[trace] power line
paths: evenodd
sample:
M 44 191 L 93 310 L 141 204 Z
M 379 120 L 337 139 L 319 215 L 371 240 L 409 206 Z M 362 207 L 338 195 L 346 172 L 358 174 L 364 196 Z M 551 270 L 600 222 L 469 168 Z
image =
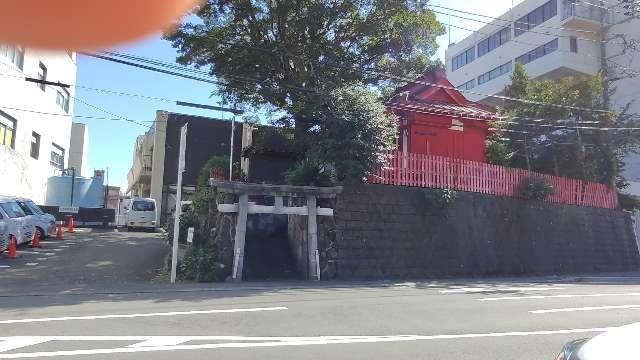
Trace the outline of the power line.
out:
M 626 67 L 610 59 L 605 59 L 610 63 L 619 68 L 631 72 L 635 76 L 640 76 L 640 72 L 634 69 Z M 471 32 L 478 33 L 484 35 L 489 36 L 492 34 L 483 32 L 478 30 L 474 30 L 467 28 L 455 25 L 448 25 L 454 28 Z M 533 46 L 538 47 L 542 45 L 538 44 L 530 43 L 514 39 L 511 39 L 512 42 L 524 45 Z M 582 55 L 599 60 L 604 59 L 600 56 L 594 55 L 586 53 L 582 53 Z M 565 53 L 576 54 L 568 50 L 558 48 L 554 50 Z
M 124 65 L 131 66 L 151 71 L 162 73 L 169 75 L 185 78 L 192 80 L 208 83 L 216 85 L 226 85 L 225 83 L 218 81 L 210 79 L 206 79 L 198 77 L 180 73 L 173 71 L 162 69 L 135 63 L 107 56 L 97 54 L 89 53 L 82 53 L 83 55 L 107 61 L 118 63 Z
M 523 99 L 513 98 L 505 96 L 485 94 L 469 90 L 461 89 L 427 82 L 418 80 L 414 80 L 376 71 L 358 69 L 359 71 L 372 73 L 377 76 L 381 76 L 409 83 L 414 83 L 429 86 L 469 93 L 487 97 L 491 97 L 506 100 L 521 102 L 538 105 L 565 108 L 574 110 L 609 113 L 607 110 L 583 108 L 556 104 L 537 102 Z M 97 57 L 97 58 L 122 64 L 159 72 L 180 77 L 185 77 L 192 80 L 203 81 L 211 83 L 216 83 L 215 81 L 207 79 L 203 79 L 162 69 L 154 68 L 108 57 L 94 54 L 87 54 L 88 56 Z M 78 86 L 87 89 L 116 94 L 116 95 L 131 96 L 169 102 L 174 102 L 175 100 L 147 96 L 138 94 L 134 94 L 105 89 L 101 89 Z M 250 47 L 254 49 L 271 52 L 271 50 L 262 48 Z M 344 68 L 348 67 L 335 64 L 327 64 L 330 66 Z M 355 70 L 353 67 L 348 69 Z M 310 89 L 304 89 L 306 92 Z
M 640 127 L 608 127 L 604 128 L 598 127 L 572 126 L 553 125 L 539 124 L 525 124 L 500 120 L 488 120 L 489 122 L 506 123 L 516 124 L 528 126 L 549 127 L 554 128 L 571 130 L 575 129 L 582 130 L 611 131 L 636 131 L 640 130 Z M 415 112 L 430 115 L 435 115 L 442 116 L 443 114 L 435 112 L 431 112 L 417 109 L 410 107 L 409 108 L 392 104 L 387 104 L 386 106 L 391 109 Z M 472 120 L 479 120 L 476 118 L 461 114 L 458 114 L 457 117 L 460 118 Z M 505 131 L 507 129 L 499 129 Z M 514 130 L 508 130 L 511 131 L 516 131 Z
M 505 24 L 501 25 L 490 22 L 485 21 L 471 18 L 449 13 L 436 10 L 430 10 L 438 14 L 450 16 L 465 20 L 476 22 L 492 26 L 501 28 L 505 27 Z M 548 36 L 553 36 L 567 38 L 572 38 L 572 35 L 566 35 L 555 33 L 550 33 L 542 32 L 531 30 L 521 29 L 526 32 Z M 579 40 L 581 40 L 599 43 L 608 43 L 604 40 L 591 39 L 587 38 L 575 37 Z M 520 30 L 517 26 L 521 23 L 516 21 L 516 29 Z M 510 26 L 512 21 L 508 21 Z M 499 21 L 500 19 L 495 18 Z
M 495 17 L 476 13 L 457 9 L 443 6 L 439 5 L 429 4 L 428 7 L 434 7 L 456 12 L 464 14 L 476 16 L 490 19 L 502 21 L 510 25 L 514 21 L 509 19 L 505 19 L 501 17 Z M 547 29 L 560 30 L 564 31 L 568 30 L 577 32 L 581 32 L 593 34 L 600 34 L 598 32 L 594 31 L 578 29 L 568 29 L 563 27 L 559 27 L 539 24 L 535 27 L 542 29 Z M 518 22 L 519 25 L 536 25 L 530 23 Z M 433 8 L 432 11 L 437 12 Z
M 43 115 L 59 116 L 64 117 L 69 117 L 87 119 L 98 120 L 119 121 L 123 121 L 123 118 L 112 118 L 98 117 L 85 115 L 63 114 L 59 113 L 45 112 L 36 110 L 20 108 L 10 106 L 0 105 L 0 108 L 5 109 L 23 112 L 33 113 Z M 153 121 L 145 121 L 126 119 L 130 122 L 140 125 L 139 122 L 155 122 Z M 147 125 L 141 125 L 146 126 Z
M 110 54 L 117 57 L 122 57 L 131 60 L 140 61 L 138 62 L 148 63 L 167 68 L 179 71 L 185 71 L 208 77 L 213 77 L 210 73 L 183 65 L 175 63 L 170 63 L 156 59 L 153 59 L 135 55 L 120 52 L 108 51 L 103 51 L 103 53 Z M 267 79 L 262 79 L 262 80 L 246 76 L 224 75 L 230 78 L 243 82 L 252 84 L 255 83 L 261 84 L 267 81 Z M 318 91 L 289 84 L 283 84 L 283 87 L 289 88 L 306 92 L 316 92 Z
M 132 120 L 111 112 L 103 108 L 96 105 L 91 104 L 76 96 L 72 96 L 75 100 L 85 105 L 86 106 L 105 113 L 120 119 L 124 121 L 130 122 L 141 126 L 147 126 L 134 120 Z
M 409 83 L 419 84 L 427 86 L 445 89 L 487 97 L 495 98 L 501 100 L 520 102 L 533 105 L 548 106 L 573 110 L 577 110 L 589 112 L 611 113 L 611 110 L 587 108 L 542 102 L 516 98 L 501 95 L 480 93 L 472 90 L 463 89 L 459 89 L 451 86 L 447 86 L 420 80 L 416 80 L 390 74 L 373 70 L 369 70 L 342 65 L 327 61 L 325 64 L 332 67 L 358 71 L 371 74 L 377 76 L 404 82 Z M 258 51 L 272 53 L 272 50 L 258 47 L 249 47 L 236 44 L 232 44 L 236 46 L 253 49 Z

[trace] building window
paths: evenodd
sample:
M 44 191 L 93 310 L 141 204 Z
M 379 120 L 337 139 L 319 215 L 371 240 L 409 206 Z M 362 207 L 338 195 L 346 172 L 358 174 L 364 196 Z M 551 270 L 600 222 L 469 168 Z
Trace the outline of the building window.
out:
M 509 62 L 495 68 L 490 71 L 483 74 L 478 77 L 477 81 L 479 85 L 483 84 L 489 81 L 501 76 L 505 74 L 511 73 L 512 69 L 512 61 Z
M 483 40 L 478 43 L 478 58 L 493 50 L 503 45 L 511 40 L 511 27 L 506 27 L 487 38 Z
M 24 61 L 24 57 L 25 53 L 24 48 L 19 46 L 5 45 L 0 45 L 0 55 L 5 57 L 18 68 L 23 71 Z
M 46 81 L 47 79 L 47 69 L 45 65 L 41 62 L 39 64 L 38 79 L 42 81 Z M 43 83 L 39 83 L 38 85 L 41 90 L 44 91 L 46 90 L 46 85 Z
M 515 35 L 516 37 L 530 30 L 552 18 L 557 15 L 557 0 L 551 0 L 524 16 L 519 19 L 515 22 Z
M 68 90 L 63 88 L 63 89 L 57 91 L 56 104 L 67 113 L 69 113 L 69 99 L 70 95 L 68 91 Z
M 64 170 L 64 164 L 65 150 L 61 147 L 57 145 L 54 143 L 52 143 L 52 149 L 51 153 L 50 164 L 54 167 L 60 170 Z
M 471 63 L 474 59 L 475 61 L 475 46 L 472 46 L 472 47 L 466 50 L 452 59 L 452 71 L 454 71 L 469 63 Z
M 473 89 L 476 85 L 475 83 L 475 79 L 473 79 L 471 80 L 458 86 L 457 85 L 457 89 L 465 90 L 469 90 Z
M 578 41 L 577 37 L 572 37 L 574 36 L 570 37 L 570 51 L 574 53 L 578 53 Z
M 16 120 L 11 117 L 0 110 L 0 146 L 6 146 L 15 149 L 15 140 L 16 124 Z
M 519 62 L 523 64 L 527 64 L 537 59 L 556 51 L 558 48 L 558 39 L 555 39 L 550 42 L 536 48 L 524 54 L 517 58 L 516 57 L 516 62 Z
M 38 133 L 34 132 L 32 132 L 31 145 L 31 149 L 30 154 L 32 158 L 37 159 L 39 158 L 40 145 L 40 141 L 41 137 Z

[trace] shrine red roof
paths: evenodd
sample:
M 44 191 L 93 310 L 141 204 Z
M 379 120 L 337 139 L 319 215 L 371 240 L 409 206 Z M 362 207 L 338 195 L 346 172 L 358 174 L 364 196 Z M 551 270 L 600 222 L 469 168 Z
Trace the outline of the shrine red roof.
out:
M 457 116 L 477 120 L 491 120 L 495 119 L 495 113 L 486 109 L 483 109 L 478 106 L 479 104 L 472 103 L 465 105 L 452 104 L 444 102 L 417 100 L 401 100 L 393 99 L 386 104 L 387 108 L 394 110 L 425 113 L 427 114 L 434 115 Z
M 468 100 L 446 79 L 444 68 L 437 68 L 424 74 L 417 80 L 397 89 L 392 97 L 386 105 L 389 109 L 397 111 L 405 111 L 422 113 L 433 115 L 454 116 L 476 120 L 491 120 L 496 118 L 495 110 L 488 106 Z

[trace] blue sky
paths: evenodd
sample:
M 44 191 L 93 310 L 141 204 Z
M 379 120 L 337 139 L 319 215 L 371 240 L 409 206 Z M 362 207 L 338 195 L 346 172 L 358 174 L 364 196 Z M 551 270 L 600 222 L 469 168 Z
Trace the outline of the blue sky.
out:
M 78 85 L 141 94 L 158 97 L 215 105 L 220 100 L 216 97 L 212 97 L 213 85 L 203 83 L 125 66 L 79 55 L 77 63 L 78 67 L 77 80 Z M 89 157 L 88 162 L 90 174 L 95 169 L 108 169 L 110 185 L 120 186 L 124 192 L 127 184 L 126 175 L 131 165 L 133 147 L 136 137 L 146 131 L 145 127 L 123 121 L 94 120 L 77 118 L 73 121 L 86 123 L 89 128 Z M 154 119 L 157 109 L 199 115 L 220 117 L 219 113 L 211 111 L 180 107 L 170 103 L 113 95 L 77 88 L 75 97 L 116 115 L 148 124 Z M 169 62 L 174 62 L 177 54 L 168 42 L 161 39 L 159 33 L 135 43 L 124 45 L 116 50 L 128 53 Z M 471 1 L 467 0 L 432 0 L 433 4 L 491 16 L 498 16 L 509 9 L 512 4 L 512 0 Z M 76 100 L 74 114 L 113 118 L 113 116 L 84 105 Z M 451 17 L 451 24 L 472 29 L 479 29 L 484 24 Z M 436 57 L 444 60 L 444 52 L 449 42 L 449 33 L 437 39 L 440 47 Z M 452 28 L 451 40 L 455 42 L 465 37 L 470 32 Z M 438 14 L 440 21 L 447 24 L 450 18 L 446 15 Z M 515 5 L 522 0 L 514 0 Z

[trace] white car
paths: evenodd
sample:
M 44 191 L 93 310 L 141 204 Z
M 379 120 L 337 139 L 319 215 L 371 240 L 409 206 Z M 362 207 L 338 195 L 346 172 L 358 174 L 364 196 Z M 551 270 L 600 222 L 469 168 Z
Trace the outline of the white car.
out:
M 150 198 L 132 198 L 125 208 L 125 223 L 127 230 L 140 229 L 155 230 L 157 222 L 157 212 L 155 200 Z
M 24 198 L 17 198 L 16 200 L 19 205 L 27 215 L 27 216 L 34 225 L 36 231 L 40 232 L 41 239 L 43 239 L 50 235 L 54 235 L 56 227 L 55 218 L 53 215 L 43 212 L 32 200 Z
M 1 241 L 8 243 L 9 238 L 11 235 L 15 236 L 18 244 L 27 243 L 32 240 L 35 232 L 35 227 L 33 221 L 30 220 L 18 204 L 14 198 L 8 197 L 0 197 L 0 216 L 5 222 L 6 229 L 5 238 Z
M 640 322 L 612 329 L 590 339 L 586 339 L 576 340 L 568 343 L 557 357 L 556 360 L 623 360 L 640 359 L 640 346 L 638 346 L 638 340 L 640 340 Z

